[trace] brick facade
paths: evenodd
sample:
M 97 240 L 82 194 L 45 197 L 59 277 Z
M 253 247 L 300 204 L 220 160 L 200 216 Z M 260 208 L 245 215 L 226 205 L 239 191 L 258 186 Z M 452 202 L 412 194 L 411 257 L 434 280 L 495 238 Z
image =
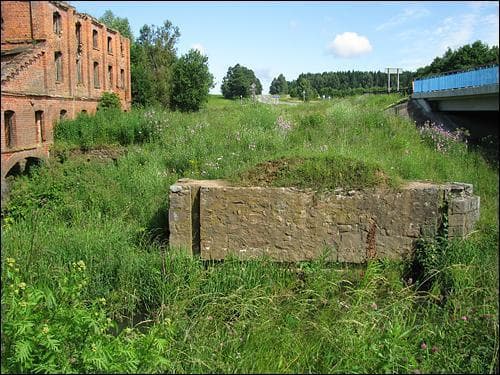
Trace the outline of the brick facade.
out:
M 73 118 L 81 112 L 95 113 L 98 101 L 103 92 L 115 92 L 120 96 L 123 108 L 128 111 L 131 105 L 130 72 L 130 41 L 90 16 L 76 11 L 72 6 L 60 1 L 1 1 L 1 43 L 2 65 L 1 90 L 1 178 L 5 177 L 14 165 L 28 157 L 47 158 L 53 138 L 53 126 L 62 117 Z

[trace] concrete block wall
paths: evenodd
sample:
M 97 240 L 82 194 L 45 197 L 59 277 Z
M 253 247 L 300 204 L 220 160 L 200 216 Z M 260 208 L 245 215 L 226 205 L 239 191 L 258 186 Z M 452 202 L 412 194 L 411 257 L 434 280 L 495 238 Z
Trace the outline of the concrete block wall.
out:
M 479 197 L 472 196 L 472 186 L 467 184 L 437 184 L 414 182 L 396 191 L 376 189 L 359 191 L 338 189 L 333 192 L 320 192 L 290 188 L 249 187 L 231 186 L 226 181 L 200 181 L 183 179 L 171 186 L 169 219 L 170 247 L 182 247 L 190 254 L 206 259 L 220 260 L 232 253 L 245 260 L 264 254 L 277 261 L 298 261 L 315 259 L 327 252 L 327 259 L 331 261 L 358 263 L 377 258 L 404 259 L 412 255 L 417 241 L 420 237 L 436 236 L 448 219 L 450 237 L 462 237 L 470 233 L 479 216 Z

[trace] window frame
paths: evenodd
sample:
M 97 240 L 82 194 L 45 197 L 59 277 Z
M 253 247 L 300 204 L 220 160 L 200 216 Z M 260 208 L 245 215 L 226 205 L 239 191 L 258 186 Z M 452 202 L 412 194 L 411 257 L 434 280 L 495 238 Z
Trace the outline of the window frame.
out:
M 93 75 L 94 87 L 96 89 L 100 89 L 100 80 L 99 67 L 99 63 L 96 61 L 94 61 L 93 67 L 93 71 L 94 77 Z
M 61 14 L 57 11 L 56 11 L 54 12 L 53 13 L 53 33 L 58 36 L 60 37 L 62 33 L 62 18 Z
M 44 111 L 42 110 L 38 110 L 36 111 L 35 112 L 35 123 L 37 135 L 37 141 L 38 143 L 42 143 L 46 141 L 45 126 Z
M 6 148 L 13 148 L 16 142 L 15 134 L 16 120 L 16 115 L 15 111 L 9 110 L 5 110 L 4 113 L 4 134 L 5 144 Z
M 60 83 L 64 81 L 63 68 L 63 55 L 61 51 L 55 51 L 54 53 L 55 81 L 56 83 Z
M 93 42 L 93 49 L 99 50 L 99 33 L 97 29 L 93 28 L 92 38 Z

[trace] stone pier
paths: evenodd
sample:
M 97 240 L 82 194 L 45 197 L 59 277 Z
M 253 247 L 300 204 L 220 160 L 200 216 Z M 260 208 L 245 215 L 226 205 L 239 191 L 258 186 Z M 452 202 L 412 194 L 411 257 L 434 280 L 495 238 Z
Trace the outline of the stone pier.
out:
M 426 182 L 412 182 L 397 190 L 381 189 L 353 190 L 337 189 L 331 192 L 318 192 L 310 189 L 231 186 L 228 182 L 220 180 L 194 180 L 182 179 L 170 187 L 170 208 L 169 215 L 170 247 L 179 247 L 205 260 L 220 260 L 231 254 L 247 259 L 265 255 L 276 261 L 296 261 L 311 260 L 328 253 L 327 260 L 343 262 L 358 263 L 377 258 L 404 259 L 412 255 L 418 238 L 436 236 L 442 228 L 447 225 L 449 238 L 463 237 L 470 233 L 479 217 L 479 197 L 473 195 L 473 185 L 462 183 L 433 184 Z

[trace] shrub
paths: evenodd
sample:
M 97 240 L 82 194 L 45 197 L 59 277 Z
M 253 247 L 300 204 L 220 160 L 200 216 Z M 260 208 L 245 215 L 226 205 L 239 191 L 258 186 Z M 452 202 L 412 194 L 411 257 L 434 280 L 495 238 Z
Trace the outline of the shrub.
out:
M 111 92 L 104 92 L 101 97 L 98 104 L 97 109 L 97 110 L 110 109 L 121 109 L 121 102 L 119 97 L 117 93 Z

